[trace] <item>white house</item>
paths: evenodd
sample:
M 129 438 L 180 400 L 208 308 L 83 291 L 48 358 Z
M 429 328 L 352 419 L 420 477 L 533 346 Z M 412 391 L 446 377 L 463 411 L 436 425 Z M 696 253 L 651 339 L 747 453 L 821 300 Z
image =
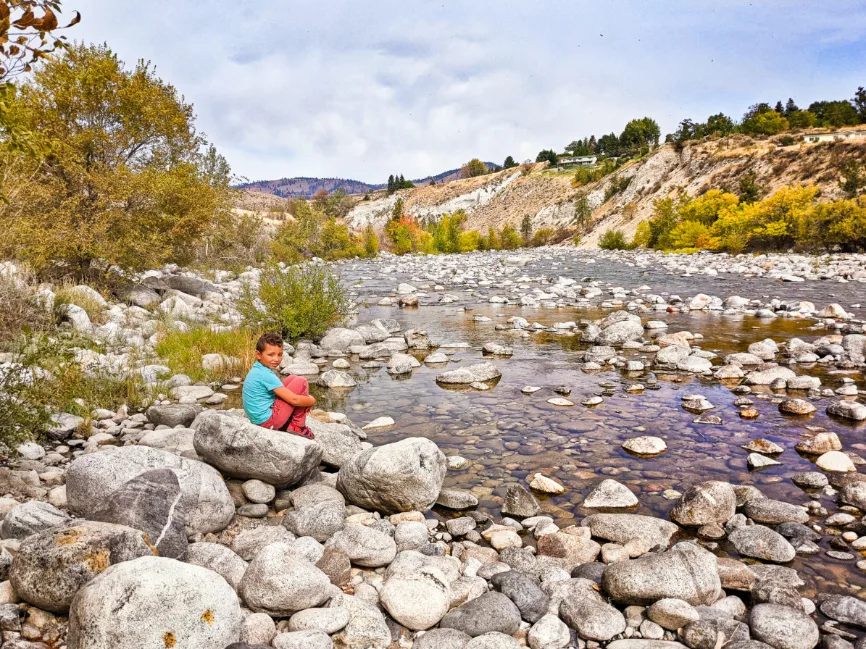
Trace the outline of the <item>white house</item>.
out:
M 557 162 L 558 166 L 590 166 L 597 163 L 597 156 L 574 156 L 572 157 L 560 157 Z
M 866 138 L 866 130 L 861 130 L 846 129 L 830 132 L 810 133 L 803 136 L 804 142 L 814 143 L 825 142 L 836 142 L 845 141 L 862 138 Z

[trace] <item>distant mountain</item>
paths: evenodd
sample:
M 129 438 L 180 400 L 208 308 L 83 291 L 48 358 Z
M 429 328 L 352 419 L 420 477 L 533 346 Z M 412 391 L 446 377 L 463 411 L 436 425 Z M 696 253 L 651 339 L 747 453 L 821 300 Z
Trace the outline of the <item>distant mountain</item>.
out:
M 237 188 L 269 194 L 288 199 L 300 197 L 309 198 L 316 192 L 324 188 L 330 194 L 340 188 L 350 194 L 363 194 L 387 188 L 387 183 L 371 184 L 351 179 L 333 178 L 292 177 L 273 180 L 262 180 L 237 185 Z M 428 186 L 433 180 L 437 184 L 458 179 L 460 168 L 455 168 L 436 175 L 412 180 L 416 186 Z M 489 169 L 495 168 L 497 164 L 490 162 L 485 162 Z

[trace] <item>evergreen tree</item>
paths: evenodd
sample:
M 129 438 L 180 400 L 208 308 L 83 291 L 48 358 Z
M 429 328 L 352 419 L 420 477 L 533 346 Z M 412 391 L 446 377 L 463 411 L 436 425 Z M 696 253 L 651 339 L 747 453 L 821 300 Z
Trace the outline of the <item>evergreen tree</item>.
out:
M 509 155 L 505 160 L 503 166 L 506 169 L 512 168 L 518 166 L 516 162 L 513 158 L 513 157 Z
M 775 104 L 774 110 L 781 115 L 784 115 L 785 110 L 781 101 L 777 101 L 776 106 Z
M 792 98 L 789 98 L 785 106 L 784 115 L 786 117 L 790 117 L 791 114 L 799 111 L 799 108 Z
M 387 192 L 390 196 L 391 193 L 392 195 L 395 190 L 395 183 L 393 174 L 389 176 L 387 184 Z
M 525 215 L 522 220 L 521 225 L 521 233 L 525 246 L 528 246 L 532 236 L 532 224 L 530 215 Z

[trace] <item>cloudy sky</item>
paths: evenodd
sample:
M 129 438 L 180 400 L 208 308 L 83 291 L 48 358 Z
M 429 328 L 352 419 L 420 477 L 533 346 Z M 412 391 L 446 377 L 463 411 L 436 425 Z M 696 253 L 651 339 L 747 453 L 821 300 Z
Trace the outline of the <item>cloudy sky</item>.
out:
M 229 160 L 235 173 L 251 180 L 296 176 L 334 176 L 382 183 L 390 172 L 415 178 L 453 168 L 475 156 L 500 163 L 509 154 L 522 161 L 544 148 L 559 149 L 578 137 L 620 130 L 630 118 L 653 116 L 666 134 L 685 116 L 702 120 L 720 110 L 738 118 L 750 103 L 792 98 L 804 105 L 816 99 L 849 99 L 858 85 L 866 85 L 866 7 L 859 1 L 835 0 L 831 3 L 772 0 L 613 0 L 479 0 L 459 2 L 420 0 L 217 1 L 213 0 L 64 0 L 64 9 L 80 9 L 84 19 L 69 37 L 108 44 L 128 63 L 144 57 L 196 107 L 199 126 Z

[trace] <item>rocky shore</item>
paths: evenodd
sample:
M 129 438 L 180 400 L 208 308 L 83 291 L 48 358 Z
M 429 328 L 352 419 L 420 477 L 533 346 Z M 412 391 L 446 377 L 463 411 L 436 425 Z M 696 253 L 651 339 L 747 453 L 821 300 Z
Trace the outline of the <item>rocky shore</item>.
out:
M 316 340 L 288 346 L 281 372 L 305 376 L 328 394 L 348 395 L 378 368 L 394 379 L 394 395 L 429 371 L 439 388 L 482 394 L 500 392 L 522 348 L 548 337 L 577 340 L 567 353 L 569 373 L 617 380 L 598 395 L 574 397 L 571 385 L 527 384 L 504 397 L 545 403 L 568 414 L 603 408 L 617 388 L 639 399 L 670 379 L 688 386 L 677 395 L 679 411 L 711 427 L 723 405 L 694 387 L 705 383 L 724 389 L 741 422 L 749 422 L 769 402 L 781 417 L 825 416 L 830 426 L 812 426 L 795 444 L 814 469 L 792 468 L 776 475 L 800 495 L 789 501 L 768 496 L 750 477 L 784 465 L 785 447 L 760 436 L 741 440 L 743 469 L 727 480 L 656 476 L 672 485 L 663 494 L 671 506 L 665 517 L 640 510 L 650 491 L 636 493 L 629 473 L 616 469 L 590 479 L 569 525 L 560 513 L 567 486 L 544 471 L 501 481 L 497 508 L 479 507 L 478 490 L 448 487 L 449 477 L 474 463 L 425 437 L 402 435 L 390 412 L 364 412 L 362 428 L 350 412 L 317 410 L 309 420 L 316 441 L 260 429 L 225 404 L 240 382 L 201 386 L 167 368 L 153 355 L 158 311 L 175 316 L 175 326 L 237 327 L 236 295 L 259 271 L 201 277 L 174 268 L 148 273 L 104 309 L 107 324 L 94 325 L 80 307 L 66 306 L 69 326 L 103 344 L 103 351 L 79 350 L 79 363 L 102 370 L 140 373 L 154 390 L 154 405 L 143 412 L 97 410 L 85 435 L 81 418 L 59 412 L 44 444 L 27 442 L 0 472 L 0 621 L 4 649 L 250 648 L 563 649 L 717 649 L 723 646 L 739 649 L 863 649 L 866 607 L 858 587 L 805 595 L 809 561 L 829 556 L 853 577 L 861 572 L 866 541 L 866 483 L 857 449 L 842 444 L 866 417 L 861 395 L 866 337 L 856 301 L 709 292 L 676 293 L 642 284 L 622 286 L 593 277 L 592 267 L 603 262 L 707 279 L 732 274 L 799 286 L 858 284 L 866 279 L 864 256 L 738 258 L 539 250 L 508 253 L 378 259 L 342 267 L 360 297 L 392 317 L 360 317 Z M 802 323 L 807 336 L 768 335 L 726 354 L 703 348 L 703 334 L 674 323 L 674 318 L 697 311 L 761 327 L 780 320 Z M 467 317 L 487 339 L 478 346 L 417 326 L 405 327 L 403 314 L 430 310 Z M 631 461 L 649 466 L 681 443 L 678 437 L 635 433 L 621 443 Z M 490 307 L 522 310 L 499 320 L 472 311 Z M 213 355 L 201 359 L 204 366 L 232 361 Z

